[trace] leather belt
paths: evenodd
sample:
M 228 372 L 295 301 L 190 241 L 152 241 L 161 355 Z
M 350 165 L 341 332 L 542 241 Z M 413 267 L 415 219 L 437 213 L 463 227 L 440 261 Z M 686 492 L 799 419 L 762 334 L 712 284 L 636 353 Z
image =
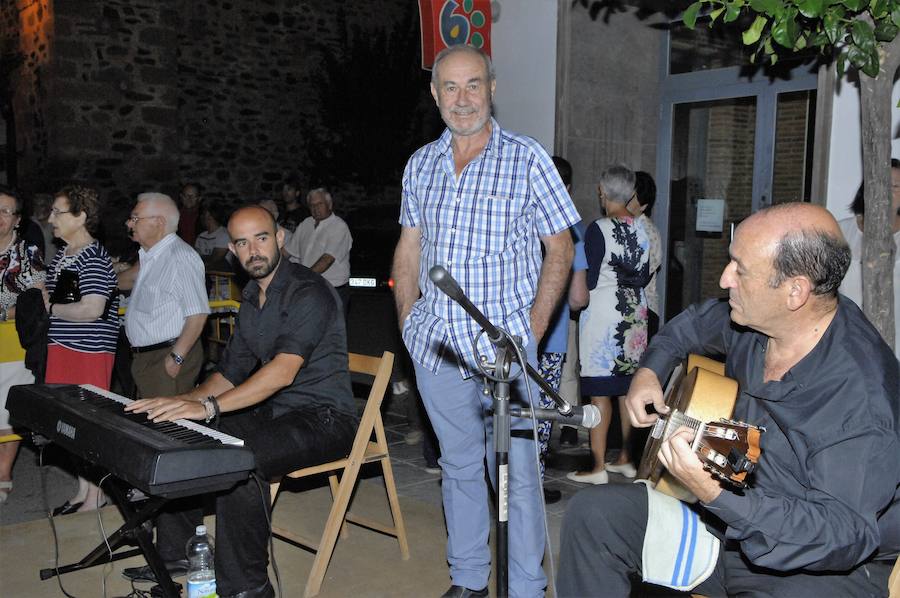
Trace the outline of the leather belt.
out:
M 132 353 L 137 354 L 164 349 L 173 346 L 176 342 L 177 339 L 171 339 L 156 344 L 139 347 L 132 347 Z

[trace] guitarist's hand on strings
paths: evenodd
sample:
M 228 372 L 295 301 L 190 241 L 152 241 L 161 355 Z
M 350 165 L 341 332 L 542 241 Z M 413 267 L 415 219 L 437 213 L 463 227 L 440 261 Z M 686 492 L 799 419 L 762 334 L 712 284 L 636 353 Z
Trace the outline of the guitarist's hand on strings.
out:
M 703 466 L 700 459 L 691 447 L 695 432 L 686 426 L 682 426 L 660 445 L 659 460 L 670 473 L 674 476 L 703 503 L 709 503 L 719 496 L 722 490 L 720 483 Z
M 629 391 L 625 400 L 627 410 L 632 424 L 636 427 L 647 427 L 653 425 L 658 419 L 657 413 L 666 414 L 670 411 L 665 404 L 662 388 L 654 372 L 648 368 L 639 368 L 633 376 Z M 647 413 L 646 406 L 651 405 L 655 408 L 656 413 Z

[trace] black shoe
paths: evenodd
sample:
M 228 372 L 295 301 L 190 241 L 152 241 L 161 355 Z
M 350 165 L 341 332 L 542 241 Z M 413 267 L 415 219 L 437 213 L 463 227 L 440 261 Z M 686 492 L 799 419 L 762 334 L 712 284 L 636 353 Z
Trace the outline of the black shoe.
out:
M 77 511 L 83 504 L 83 502 L 72 503 L 67 500 L 64 504 L 57 507 L 52 510 L 52 515 L 55 516 L 66 515 L 77 512 Z
M 552 504 L 558 502 L 561 498 L 562 494 L 560 490 L 543 487 L 544 499 L 544 504 Z
M 122 570 L 122 576 L 132 581 L 157 583 L 155 574 L 148 564 L 144 566 L 127 568 Z M 171 577 L 178 577 L 186 575 L 190 563 L 185 559 L 180 560 L 166 561 L 164 564 Z
M 569 426 L 562 426 L 560 432 L 560 445 L 567 445 L 576 446 L 578 443 L 578 436 L 577 429 L 573 427 Z
M 487 587 L 480 590 L 473 590 L 457 585 L 451 585 L 449 589 L 440 597 L 442 598 L 479 598 L 488 596 L 488 591 Z

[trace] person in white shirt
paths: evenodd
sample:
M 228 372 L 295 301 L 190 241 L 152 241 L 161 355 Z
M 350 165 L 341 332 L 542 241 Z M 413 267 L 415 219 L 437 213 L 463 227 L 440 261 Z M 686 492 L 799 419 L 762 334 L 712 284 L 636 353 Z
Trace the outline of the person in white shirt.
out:
M 228 254 L 228 245 L 230 241 L 227 230 L 221 223 L 226 219 L 222 209 L 215 205 L 208 204 L 201 207 L 200 218 L 205 229 L 198 234 L 194 247 L 203 260 L 205 264 L 221 264 L 226 258 Z
M 333 200 L 331 194 L 324 188 L 317 188 L 308 193 L 307 202 L 311 215 L 298 226 L 286 249 L 292 262 L 299 263 L 322 275 L 337 291 L 342 301 L 345 315 L 348 307 L 350 270 L 349 256 L 352 245 L 352 237 L 345 221 L 333 213 Z
M 854 200 L 849 207 L 855 216 L 838 221 L 840 228 L 851 250 L 852 259 L 848 270 L 838 291 L 852 300 L 862 309 L 862 248 L 864 224 L 864 188 L 861 184 Z M 900 360 L 900 259 L 900 189 L 900 160 L 891 159 L 892 211 L 894 215 L 892 227 L 895 246 L 893 278 L 894 292 L 895 354 Z
M 203 350 L 198 340 L 210 311 L 204 277 L 204 265 L 198 253 L 177 235 L 179 212 L 176 204 L 168 195 L 153 192 L 140 194 L 126 224 L 134 241 L 140 244 L 139 259 L 140 264 L 125 317 L 125 330 L 133 352 L 132 372 L 139 394 L 143 398 L 170 396 L 188 391 L 193 387 L 203 363 Z

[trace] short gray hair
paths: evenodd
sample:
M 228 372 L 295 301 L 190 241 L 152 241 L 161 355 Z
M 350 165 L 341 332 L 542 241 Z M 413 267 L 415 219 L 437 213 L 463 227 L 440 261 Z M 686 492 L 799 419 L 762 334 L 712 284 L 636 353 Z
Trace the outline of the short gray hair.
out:
M 771 288 L 778 288 L 786 279 L 796 276 L 804 276 L 811 282 L 813 295 L 837 296 L 838 289 L 849 267 L 851 260 L 851 251 L 846 241 L 841 237 L 823 231 L 812 229 L 787 232 L 778 242 L 773 259 L 773 274 L 769 282 Z
M 607 168 L 601 175 L 599 184 L 606 198 L 610 201 L 621 204 L 627 204 L 634 194 L 635 188 L 635 173 L 624 165 L 619 164 Z
M 438 69 L 440 64 L 448 57 L 458 53 L 465 53 L 477 56 L 483 60 L 489 83 L 496 79 L 495 72 L 490 56 L 482 50 L 469 45 L 461 44 L 456 45 L 449 46 L 440 51 L 437 55 L 432 66 L 431 77 L 431 83 L 436 85 L 438 82 Z
M 153 215 L 162 217 L 165 221 L 165 231 L 167 234 L 176 232 L 179 224 L 180 214 L 176 203 L 170 196 L 159 192 L 145 192 L 137 195 L 137 203 L 144 202 L 155 205 L 158 209 L 158 213 Z
M 328 190 L 323 187 L 319 187 L 309 191 L 306 198 L 307 204 L 314 195 L 322 195 L 330 208 L 334 207 L 333 206 L 333 201 L 332 196 Z

